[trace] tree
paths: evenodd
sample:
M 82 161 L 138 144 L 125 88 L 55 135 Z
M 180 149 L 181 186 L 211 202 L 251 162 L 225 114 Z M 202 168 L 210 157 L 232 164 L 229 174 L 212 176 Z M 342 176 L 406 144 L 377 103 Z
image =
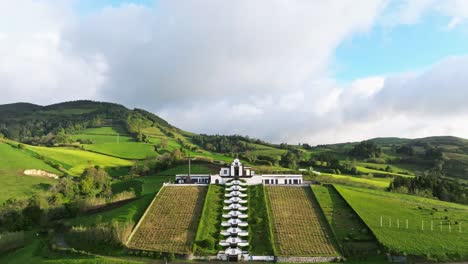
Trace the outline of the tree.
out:
M 94 197 L 98 196 L 107 197 L 111 195 L 111 185 L 110 178 L 105 170 L 101 168 L 97 167 L 90 167 L 85 170 L 81 176 L 79 182 L 80 190 L 82 195 L 90 197 Z
M 396 149 L 396 152 L 402 154 L 408 155 L 410 156 L 414 156 L 415 154 L 414 148 L 408 145 L 403 145 L 405 146 L 401 146 Z
M 370 141 L 363 141 L 353 147 L 353 149 L 348 153 L 353 156 L 363 158 L 376 158 L 381 156 L 382 152 L 381 148 L 377 146 L 374 142 Z

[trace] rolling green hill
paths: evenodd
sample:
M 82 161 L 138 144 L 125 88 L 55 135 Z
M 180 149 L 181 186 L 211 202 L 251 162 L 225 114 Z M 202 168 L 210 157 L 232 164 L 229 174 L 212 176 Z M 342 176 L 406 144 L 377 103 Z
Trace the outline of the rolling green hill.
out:
M 30 155 L 42 158 L 61 167 L 62 172 L 78 176 L 87 166 L 96 165 L 117 169 L 164 156 L 179 150 L 195 159 L 221 164 L 230 162 L 237 155 L 247 164 L 253 166 L 258 172 L 267 172 L 303 169 L 312 169 L 346 182 L 362 182 L 384 188 L 396 177 L 411 177 L 424 175 L 426 171 L 439 167 L 442 177 L 458 179 L 465 185 L 468 181 L 468 140 L 454 137 L 432 137 L 417 139 L 391 138 L 377 138 L 367 141 L 373 143 L 379 152 L 367 156 L 361 152 L 352 152 L 361 143 L 357 142 L 312 146 L 306 145 L 271 144 L 260 140 L 242 136 L 200 135 L 177 128 L 152 113 L 139 109 L 129 109 L 121 105 L 111 103 L 88 101 L 74 101 L 45 106 L 23 103 L 0 105 L 0 133 L 10 140 L 22 142 Z
M 367 236 L 360 240 L 355 237 L 363 234 L 356 232 L 348 232 L 349 227 L 361 229 L 364 222 L 388 251 L 399 254 L 412 254 L 438 260 L 464 258 L 468 257 L 462 248 L 465 241 L 457 230 L 466 220 L 466 206 L 397 193 L 392 193 L 384 190 L 412 192 L 408 189 L 389 188 L 397 183 L 437 175 L 438 183 L 442 180 L 451 182 L 443 188 L 455 186 L 459 189 L 445 189 L 440 193 L 460 194 L 456 202 L 465 203 L 463 196 L 468 187 L 468 140 L 454 137 L 433 137 L 418 139 L 378 138 L 367 141 L 314 146 L 307 145 L 273 144 L 244 136 L 205 135 L 188 132 L 174 126 L 152 113 L 139 109 L 130 109 L 118 104 L 88 101 L 75 101 L 46 106 L 23 103 L 0 105 L 0 184 L 2 188 L 0 195 L 0 205 L 9 198 L 25 199 L 42 192 L 44 197 L 52 192 L 58 180 L 44 177 L 23 175 L 25 169 L 35 169 L 63 176 L 67 175 L 76 182 L 87 168 L 102 167 L 110 176 L 112 194 L 131 193 L 135 194 L 121 203 L 112 204 L 97 213 L 86 214 L 66 220 L 65 224 L 92 226 L 97 222 L 107 223 L 137 221 L 163 183 L 172 180 L 174 175 L 188 172 L 187 157 L 192 157 L 192 173 L 216 173 L 236 156 L 259 173 L 303 173 L 306 180 L 337 184 L 337 192 L 323 187 L 314 188 L 325 214 L 340 242 L 348 245 L 348 251 L 375 250 L 375 242 Z M 427 242 L 416 245 L 411 242 L 402 229 L 395 228 L 395 222 L 388 228 L 379 227 L 380 216 L 389 219 L 408 219 L 412 223 L 407 232 Z M 443 229 L 419 232 L 416 221 L 423 221 Z M 334 218 L 351 214 L 360 217 L 363 222 L 354 219 L 353 223 Z M 416 190 L 413 194 L 438 197 L 430 190 Z M 436 242 L 435 234 L 446 235 L 449 220 L 453 228 L 446 237 Z M 459 240 L 450 250 L 445 250 L 449 242 Z M 434 251 L 428 252 L 431 245 L 439 246 Z

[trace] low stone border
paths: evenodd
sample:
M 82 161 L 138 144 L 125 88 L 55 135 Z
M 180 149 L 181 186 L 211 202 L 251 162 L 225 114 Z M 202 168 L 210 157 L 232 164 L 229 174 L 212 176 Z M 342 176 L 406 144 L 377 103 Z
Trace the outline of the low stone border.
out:
M 278 262 L 295 263 L 316 263 L 337 262 L 342 260 L 342 258 L 340 257 L 277 257 L 276 261 Z

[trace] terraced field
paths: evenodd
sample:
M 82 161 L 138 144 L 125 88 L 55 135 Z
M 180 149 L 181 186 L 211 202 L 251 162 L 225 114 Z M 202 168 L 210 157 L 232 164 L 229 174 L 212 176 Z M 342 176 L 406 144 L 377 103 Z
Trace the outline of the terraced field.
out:
M 185 254 L 190 253 L 197 229 L 205 197 L 207 191 L 207 187 L 193 186 L 167 186 L 162 188 L 160 192 L 149 207 L 137 226 L 129 240 L 128 247 L 136 249 Z
M 320 214 L 320 209 L 317 203 L 313 198 L 311 189 L 308 187 L 266 186 L 274 240 L 275 253 L 280 256 L 339 256 L 338 251 L 334 243 L 326 222 Z
M 349 204 L 366 223 L 379 240 L 389 251 L 401 254 L 416 255 L 439 261 L 460 260 L 468 260 L 468 206 L 440 201 L 421 197 L 355 187 L 337 185 L 336 188 Z

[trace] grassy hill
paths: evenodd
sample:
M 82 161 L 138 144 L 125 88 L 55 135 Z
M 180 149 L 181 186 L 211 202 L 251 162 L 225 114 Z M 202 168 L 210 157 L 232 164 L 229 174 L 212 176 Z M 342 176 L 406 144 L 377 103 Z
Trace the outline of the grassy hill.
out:
M 173 179 L 173 174 L 188 173 L 187 156 L 193 158 L 191 173 L 217 173 L 219 168 L 238 156 L 244 164 L 252 166 L 257 173 L 304 173 L 307 179 L 325 183 L 341 184 L 336 191 L 322 187 L 314 188 L 320 207 L 335 233 L 337 241 L 348 246 L 339 250 L 347 251 L 375 250 L 375 240 L 358 232 L 348 232 L 347 228 L 363 229 L 363 222 L 390 252 L 423 255 L 430 259 L 448 259 L 467 258 L 462 246 L 468 242 L 457 233 L 458 223 L 467 222 L 466 206 L 413 196 L 383 191 L 396 179 L 413 179 L 417 176 L 425 176 L 428 170 L 437 169 L 441 177 L 468 188 L 468 140 L 454 137 L 433 137 L 418 139 L 386 138 L 371 139 L 367 143 L 353 142 L 317 146 L 280 144 L 273 144 L 245 136 L 201 135 L 182 130 L 153 114 L 140 109 L 130 109 L 118 104 L 88 101 L 74 101 L 45 106 L 23 103 L 0 105 L 0 184 L 2 188 L 0 195 L 0 204 L 9 198 L 27 198 L 39 193 L 47 194 L 58 181 L 50 178 L 24 175 L 25 169 L 36 169 L 60 175 L 68 175 L 76 179 L 89 167 L 97 166 L 105 169 L 112 178 L 112 192 L 116 194 L 134 190 L 135 197 L 108 207 L 97 213 L 80 215 L 64 222 L 68 225 L 92 226 L 97 223 L 126 222 L 137 222 L 163 183 Z M 252 251 L 261 254 L 271 254 L 272 246 L 267 237 L 267 223 L 259 220 L 265 218 L 263 204 L 251 200 L 251 207 L 260 209 L 250 213 L 255 220 L 252 224 L 260 229 L 252 239 Z M 387 219 L 409 219 L 411 224 L 406 237 L 402 229 L 395 228 L 395 222 L 388 228 L 379 227 L 380 215 Z M 437 230 L 419 232 L 419 221 L 425 221 L 426 225 L 432 223 Z M 250 189 L 251 196 L 264 201 L 262 189 Z M 339 215 L 358 215 L 362 220 L 344 221 Z M 410 240 L 410 235 L 425 241 L 417 245 Z M 328 253 L 335 250 L 332 242 L 324 246 Z M 451 240 L 458 240 L 450 250 L 445 249 Z M 436 242 L 436 234 L 447 236 Z M 439 247 L 432 252 L 428 250 L 431 245 Z M 449 220 L 453 229 L 447 234 Z M 206 224 L 212 222 L 209 218 L 211 214 L 207 214 Z M 296 202 L 290 202 L 289 207 L 293 208 Z M 306 244 L 302 250 L 306 251 L 310 248 Z
M 47 177 L 29 176 L 23 174 L 23 171 L 27 169 L 38 169 L 53 173 L 60 174 L 60 172 L 42 161 L 27 154 L 26 151 L 16 148 L 4 142 L 0 141 L 0 167 L 0 186 L 2 186 L 2 192 L 0 192 L 0 204 L 9 198 L 19 198 L 28 197 L 35 193 L 46 189 L 54 184 L 56 180 Z
M 237 154 L 245 164 L 253 166 L 257 172 L 294 171 L 300 168 L 317 170 L 330 179 L 348 182 L 358 182 L 383 188 L 387 187 L 394 177 L 412 177 L 424 174 L 428 170 L 440 165 L 444 177 L 458 179 L 465 185 L 468 181 L 468 140 L 454 137 L 433 137 L 418 139 L 388 138 L 376 138 L 371 140 L 382 152 L 376 157 L 363 157 L 350 154 L 360 142 L 353 142 L 316 146 L 302 145 L 272 144 L 256 139 L 240 136 L 200 135 L 177 128 L 152 113 L 139 109 L 129 109 L 121 105 L 111 103 L 88 101 L 74 101 L 45 106 L 23 103 L 0 105 L 0 133 L 10 140 L 21 142 L 25 145 L 23 153 L 51 164 L 55 164 L 64 173 L 77 176 L 88 166 L 100 165 L 114 171 L 113 175 L 125 175 L 133 164 L 148 164 L 148 160 L 155 159 L 179 150 L 195 159 L 218 164 L 229 163 Z M 436 159 L 426 154 L 434 149 L 441 152 L 441 157 Z M 167 173 L 181 173 L 180 169 L 174 168 Z M 208 172 L 202 169 L 198 172 Z
M 336 186 L 337 191 L 365 222 L 380 242 L 392 253 L 423 256 L 429 259 L 442 261 L 468 259 L 468 252 L 466 246 L 468 242 L 468 229 L 460 224 L 468 221 L 468 206 L 444 202 L 426 198 L 346 186 Z

